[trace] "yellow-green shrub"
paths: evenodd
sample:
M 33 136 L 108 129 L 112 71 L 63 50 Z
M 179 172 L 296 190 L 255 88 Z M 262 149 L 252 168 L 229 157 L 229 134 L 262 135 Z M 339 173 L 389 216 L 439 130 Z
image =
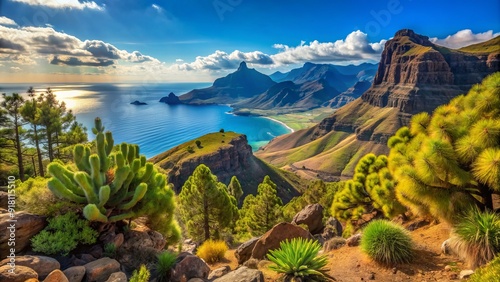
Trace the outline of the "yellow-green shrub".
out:
M 213 263 L 221 261 L 224 257 L 226 252 L 228 249 L 228 247 L 224 241 L 218 240 L 207 240 L 198 248 L 197 255 L 198 256 L 203 259 L 208 263 Z

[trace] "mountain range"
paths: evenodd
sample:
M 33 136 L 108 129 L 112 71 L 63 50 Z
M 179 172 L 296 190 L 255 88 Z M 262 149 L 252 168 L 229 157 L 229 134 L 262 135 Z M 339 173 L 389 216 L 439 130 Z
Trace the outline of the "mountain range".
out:
M 256 152 L 256 156 L 279 167 L 294 171 L 300 175 L 311 178 L 317 177 L 328 179 L 352 176 L 354 168 L 359 159 L 367 153 L 385 154 L 389 151 L 386 145 L 387 139 L 401 127 L 408 124 L 412 115 L 421 112 L 431 112 L 437 107 L 450 101 L 453 97 L 467 92 L 474 84 L 478 83 L 487 75 L 500 70 L 500 36 L 489 41 L 455 50 L 433 44 L 428 37 L 417 34 L 411 30 L 405 29 L 397 32 L 392 40 L 387 41 L 373 82 L 369 89 L 352 102 L 342 107 L 313 127 L 275 138 L 267 145 Z

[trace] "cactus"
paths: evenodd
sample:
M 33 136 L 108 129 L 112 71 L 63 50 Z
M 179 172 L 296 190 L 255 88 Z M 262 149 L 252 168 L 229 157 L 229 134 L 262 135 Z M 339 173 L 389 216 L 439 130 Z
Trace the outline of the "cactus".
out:
M 48 167 L 48 172 L 52 177 L 48 183 L 48 187 L 56 196 L 68 199 L 74 202 L 87 205 L 83 208 L 83 216 L 89 220 L 106 223 L 133 218 L 144 215 L 152 215 L 152 218 L 158 217 L 161 208 L 161 212 L 172 214 L 174 207 L 168 203 L 173 202 L 173 195 L 166 183 L 166 176 L 159 173 L 152 163 L 147 162 L 145 155 L 139 155 L 139 146 L 123 143 L 117 146 L 117 150 L 113 151 L 114 142 L 111 132 L 105 132 L 100 118 L 95 118 L 95 126 L 91 131 L 96 135 L 95 142 L 96 152 L 92 154 L 89 147 L 79 144 L 74 147 L 73 156 L 77 171 L 73 171 L 69 166 L 65 166 L 58 162 L 52 162 Z M 149 205 L 140 201 L 149 193 L 148 199 L 159 198 L 158 206 L 153 208 Z

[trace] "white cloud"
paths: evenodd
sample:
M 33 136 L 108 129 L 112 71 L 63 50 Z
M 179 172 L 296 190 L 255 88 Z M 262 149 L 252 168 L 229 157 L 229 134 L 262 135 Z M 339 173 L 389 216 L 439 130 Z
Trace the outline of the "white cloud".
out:
M 97 10 L 101 11 L 104 10 L 104 6 L 99 6 L 96 2 L 92 1 L 85 1 L 81 2 L 77 0 L 12 0 L 10 1 L 22 3 L 33 6 L 42 6 L 57 9 L 75 9 L 79 10 L 88 9 Z
M 478 43 L 489 40 L 500 35 L 500 32 L 495 33 L 491 30 L 481 33 L 474 34 L 470 29 L 464 29 L 452 35 L 450 35 L 443 39 L 439 39 L 436 37 L 430 39 L 430 41 L 436 44 L 454 49 L 459 49 L 459 48 Z
M 15 72 L 17 72 L 21 71 L 21 68 L 17 67 L 10 67 L 11 70 Z
M 17 26 L 16 22 L 13 20 L 4 16 L 1 16 L 0 19 L 0 25 L 13 26 Z
M 163 12 L 163 8 L 160 6 L 156 4 L 153 4 L 150 6 L 158 12 L 161 13 Z
M 223 51 L 218 50 L 213 53 L 207 56 L 200 56 L 196 57 L 195 61 L 190 63 L 176 64 L 172 67 L 179 70 L 219 70 L 232 69 L 237 68 L 241 61 L 245 61 L 250 64 L 261 65 L 270 65 L 274 63 L 270 56 L 259 51 L 247 52 L 243 52 L 236 50 L 229 54 Z
M 338 40 L 334 42 L 320 42 L 316 40 L 306 44 L 303 40 L 297 47 L 291 47 L 281 44 L 274 44 L 273 47 L 282 51 L 271 56 L 276 64 L 291 64 L 302 63 L 307 61 L 312 62 L 323 62 L 338 63 L 347 61 L 351 62 L 362 61 L 377 61 L 379 58 L 386 40 L 382 40 L 379 42 L 372 43 L 368 42 L 367 35 L 359 30 L 351 33 L 343 40 Z
M 174 61 L 179 62 L 184 62 L 184 60 L 182 59 L 177 59 Z

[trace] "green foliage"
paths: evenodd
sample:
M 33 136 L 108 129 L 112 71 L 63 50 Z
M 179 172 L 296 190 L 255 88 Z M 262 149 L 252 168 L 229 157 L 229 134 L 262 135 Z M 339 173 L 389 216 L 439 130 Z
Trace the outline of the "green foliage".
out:
M 382 213 L 385 217 L 390 218 L 399 213 L 404 212 L 404 208 L 396 199 L 394 191 L 395 181 L 387 167 L 388 162 L 387 157 L 383 155 L 377 156 L 373 154 L 366 154 L 357 164 L 353 178 L 347 181 L 342 189 L 336 193 L 331 208 L 331 213 L 337 218 L 351 224 L 360 219 L 363 214 L 375 211 Z
M 402 227 L 394 223 L 384 220 L 374 220 L 367 225 L 363 231 L 360 246 L 363 252 L 379 263 L 390 264 L 407 263 L 411 261 L 413 254 L 412 248 L 413 244 L 409 233 Z
M 146 157 L 139 154 L 139 146 L 125 143 L 120 144 L 118 149 L 112 153 L 114 142 L 111 132 L 105 132 L 100 119 L 96 118 L 93 131 L 96 136 L 95 144 L 97 153 L 91 154 L 90 148 L 79 144 L 74 147 L 74 161 L 77 171 L 58 162 L 52 162 L 48 167 L 48 172 L 52 177 L 48 183 L 48 187 L 56 196 L 84 205 L 83 214 L 89 221 L 97 221 L 106 223 L 135 218 L 142 216 L 148 216 L 151 227 L 167 235 L 172 226 L 174 203 L 174 193 L 166 183 L 166 177 L 157 170 L 152 163 L 146 161 Z
M 117 248 L 115 244 L 111 243 L 108 243 L 104 245 L 104 250 L 103 255 L 106 257 L 115 258 L 116 256 Z
M 495 282 L 500 281 L 500 256 L 497 256 L 497 257 L 485 266 L 478 269 L 475 272 L 469 279 L 468 281 L 471 282 Z
M 180 215 L 187 228 L 188 234 L 195 240 L 201 241 L 213 238 L 217 239 L 221 236 L 219 232 L 230 226 L 233 218 L 238 211 L 235 198 L 228 193 L 227 188 L 224 184 L 218 181 L 216 176 L 212 174 L 209 168 L 205 165 L 201 164 L 193 172 L 193 173 L 184 184 L 178 198 Z
M 196 140 L 195 143 L 198 148 L 201 148 L 201 141 L 200 140 Z
M 68 213 L 54 218 L 48 219 L 48 226 L 38 234 L 31 239 L 32 246 L 34 251 L 44 253 L 50 255 L 55 255 L 59 254 L 66 255 L 73 250 L 80 244 L 87 244 L 87 245 L 95 243 L 98 235 L 98 232 L 91 228 L 88 221 L 82 219 L 78 219 L 77 215 L 73 213 Z
M 230 182 L 228 186 L 228 190 L 231 196 L 232 195 L 236 200 L 238 204 L 243 193 L 243 191 L 240 183 L 236 176 L 233 176 L 230 181 Z
M 177 255 L 168 251 L 164 251 L 158 255 L 156 264 L 154 265 L 158 281 L 163 282 L 170 281 L 171 270 L 175 263 L 177 258 Z
M 464 215 L 452 229 L 452 236 L 450 239 L 450 247 L 455 250 L 461 258 L 465 260 L 473 268 L 483 265 L 487 263 L 500 253 L 500 215 L 497 213 L 488 211 L 482 212 L 476 209 L 471 209 L 465 216 Z
M 259 236 L 266 232 L 283 219 L 283 207 L 282 200 L 277 195 L 277 185 L 271 181 L 270 177 L 266 175 L 262 183 L 258 185 L 257 196 L 249 195 L 245 198 L 241 211 L 240 209 L 240 218 L 236 224 L 239 232 L 242 233 L 248 232 L 253 236 Z
M 22 126 L 22 117 L 20 111 L 24 104 L 24 98 L 17 93 L 13 93 L 12 95 L 7 95 L 4 93 L 2 94 L 3 100 L 0 104 L 2 108 L 2 122 L 6 127 L 1 129 L 2 137 L 2 143 L 7 147 L 11 147 L 11 151 L 2 153 L 3 161 L 8 161 L 18 166 L 19 178 L 23 182 L 25 179 L 25 172 L 23 160 L 23 152 L 24 144 L 21 139 L 24 139 L 25 133 Z
M 308 239 L 306 240 L 302 238 L 295 238 L 290 241 L 286 240 L 280 243 L 280 249 L 270 250 L 267 257 L 274 265 L 269 266 L 270 269 L 283 274 L 287 278 L 292 278 L 294 277 L 307 279 L 306 281 L 310 279 L 323 279 L 328 277 L 324 268 L 327 264 L 328 260 L 326 255 L 318 256 L 318 253 L 322 246 L 316 241 Z
M 150 272 L 145 265 L 141 265 L 139 269 L 134 270 L 134 271 L 129 281 L 130 282 L 148 282 L 150 277 Z
M 486 78 L 482 83 L 473 87 L 468 94 L 456 97 L 449 104 L 438 107 L 431 116 L 423 112 L 413 117 L 409 128 L 403 126 L 395 135 L 389 139 L 388 144 L 391 149 L 389 157 L 389 169 L 398 181 L 396 188 L 396 196 L 401 203 L 409 207 L 415 212 L 422 215 L 428 214 L 450 223 L 456 221 L 456 215 L 471 206 L 492 209 L 492 194 L 500 192 L 500 73 L 496 73 Z
M 220 133 L 224 133 L 225 131 L 222 127 L 219 131 Z
M 196 253 L 196 255 L 203 259 L 208 263 L 215 263 L 220 261 L 225 258 L 224 257 L 228 249 L 228 247 L 224 241 L 219 240 L 213 241 L 215 240 L 207 240 L 199 247 Z

